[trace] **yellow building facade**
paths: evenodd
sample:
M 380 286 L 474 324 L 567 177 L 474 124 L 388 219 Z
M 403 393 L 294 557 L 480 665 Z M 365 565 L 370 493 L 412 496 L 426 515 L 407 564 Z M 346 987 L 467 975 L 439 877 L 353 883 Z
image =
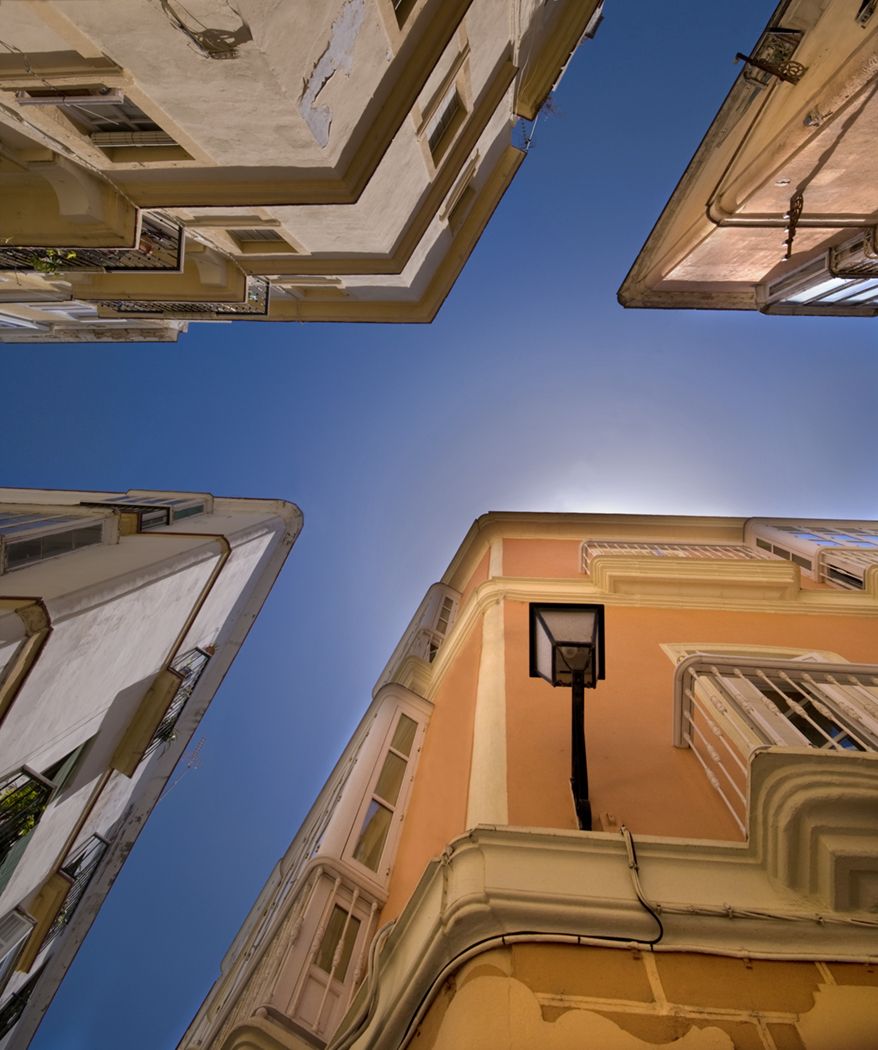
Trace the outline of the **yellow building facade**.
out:
M 223 960 L 218 979 L 180 1043 L 180 1050 L 298 1050 L 305 1048 L 595 1048 L 619 1050 L 664 1046 L 701 1050 L 871 1050 L 878 1027 L 878 528 L 875 522 L 494 513 L 476 521 L 442 579 L 429 590 L 380 678 L 364 718 Z M 571 790 L 571 693 L 533 675 L 535 608 L 599 609 L 603 675 L 586 691 L 584 735 L 592 820 L 584 827 Z
M 518 119 L 533 120 L 584 35 L 593 35 L 601 16 L 601 0 L 340 0 L 289 5 L 267 0 L 155 0 L 23 0 L 0 11 L 0 232 L 0 341 L 174 340 L 191 320 L 431 321 L 526 154 L 514 135 Z
M 878 311 L 878 186 L 874 177 L 875 134 L 878 129 L 878 8 L 872 0 L 825 0 L 781 0 L 752 50 L 737 55 L 742 70 L 620 289 L 619 299 L 623 306 L 759 310 L 766 313 L 873 317 Z

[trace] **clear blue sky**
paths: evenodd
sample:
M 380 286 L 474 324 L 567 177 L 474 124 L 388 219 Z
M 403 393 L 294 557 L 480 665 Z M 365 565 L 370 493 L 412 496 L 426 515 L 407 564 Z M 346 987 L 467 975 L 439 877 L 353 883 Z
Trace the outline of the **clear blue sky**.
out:
M 194 327 L 177 346 L 2 347 L 8 454 L 4 484 L 76 488 L 154 487 L 292 499 L 305 511 L 305 528 L 269 601 L 203 723 L 202 763 L 157 807 L 32 1045 L 40 1050 L 156 1050 L 173 1047 L 218 971 L 219 961 L 277 857 L 282 853 L 368 702 L 372 685 L 428 585 L 440 576 L 474 517 L 491 509 L 876 516 L 876 323 L 867 320 L 782 318 L 743 314 L 622 311 L 615 301 L 617 288 L 733 80 L 735 51 L 749 49 L 772 12 L 772 0 L 719 4 L 693 0 L 610 0 L 597 40 L 583 44 L 557 93 L 557 114 L 540 118 L 530 155 L 432 327 L 241 324 Z

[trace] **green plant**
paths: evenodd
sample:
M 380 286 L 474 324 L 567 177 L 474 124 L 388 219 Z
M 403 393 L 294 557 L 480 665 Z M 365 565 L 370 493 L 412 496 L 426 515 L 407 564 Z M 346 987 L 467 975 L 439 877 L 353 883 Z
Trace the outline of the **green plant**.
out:
M 78 258 L 75 250 L 47 248 L 37 253 L 34 253 L 30 261 L 33 268 L 36 272 L 52 275 L 59 273 L 64 267 L 65 262 Z

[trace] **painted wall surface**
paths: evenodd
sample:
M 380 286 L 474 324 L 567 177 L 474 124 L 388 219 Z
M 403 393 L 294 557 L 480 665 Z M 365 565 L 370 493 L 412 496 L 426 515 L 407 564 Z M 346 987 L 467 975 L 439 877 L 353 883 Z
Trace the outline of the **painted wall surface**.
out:
M 618 1050 L 779 1050 L 874 1050 L 878 1019 L 878 974 L 873 966 L 756 960 L 580 946 L 522 944 L 477 955 L 448 979 L 418 1029 L 413 1043 L 421 1050 L 471 1050 L 488 1046 L 502 1050 L 568 1050 L 571 1046 Z
M 504 575 L 509 576 L 556 578 L 570 578 L 578 576 L 580 572 L 580 563 L 581 541 L 564 539 L 531 539 L 503 538 L 504 564 Z
M 608 812 L 635 832 L 667 836 L 732 839 L 741 837 L 719 796 L 711 790 L 693 753 L 672 747 L 673 664 L 659 646 L 663 643 L 729 643 L 833 650 L 852 662 L 872 662 L 878 658 L 878 629 L 871 618 L 724 611 L 703 609 L 643 608 L 606 605 L 606 680 L 586 693 L 586 736 L 592 809 L 596 815 Z M 574 826 L 569 789 L 570 701 L 567 691 L 528 677 L 528 605 L 521 602 L 506 602 L 507 713 L 510 824 L 566 828 Z

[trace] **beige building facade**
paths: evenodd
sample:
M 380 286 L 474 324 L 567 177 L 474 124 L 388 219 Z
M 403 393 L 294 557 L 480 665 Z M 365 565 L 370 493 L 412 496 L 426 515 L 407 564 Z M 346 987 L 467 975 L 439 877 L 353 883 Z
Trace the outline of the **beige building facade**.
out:
M 0 1048 L 20 1050 L 27 1046 L 118 873 L 272 587 L 302 526 L 301 511 L 283 500 L 224 498 L 196 492 L 107 492 L 0 489 Z
M 765 313 L 871 317 L 878 313 L 878 184 L 874 176 L 875 140 L 878 123 L 878 9 L 872 0 L 781 0 L 752 50 L 738 55 L 742 70 L 620 289 L 622 306 L 759 310 Z
M 0 341 L 173 340 L 194 320 L 431 321 L 526 154 L 514 135 L 519 120 L 533 120 L 583 37 L 593 35 L 601 18 L 602 0 L 312 0 L 295 5 L 259 0 L 21 0 L 0 9 L 0 272 Z
M 476 521 L 441 580 L 431 587 L 377 683 L 367 713 L 222 961 L 219 976 L 179 1044 L 180 1050 L 349 1050 L 597 1047 L 622 1050 L 671 1046 L 699 1050 L 871 1050 L 878 1021 L 878 523 L 858 521 L 494 513 Z M 534 677 L 536 608 L 591 609 L 603 640 L 595 688 L 584 690 L 590 827 L 583 824 L 571 785 L 571 692 Z

